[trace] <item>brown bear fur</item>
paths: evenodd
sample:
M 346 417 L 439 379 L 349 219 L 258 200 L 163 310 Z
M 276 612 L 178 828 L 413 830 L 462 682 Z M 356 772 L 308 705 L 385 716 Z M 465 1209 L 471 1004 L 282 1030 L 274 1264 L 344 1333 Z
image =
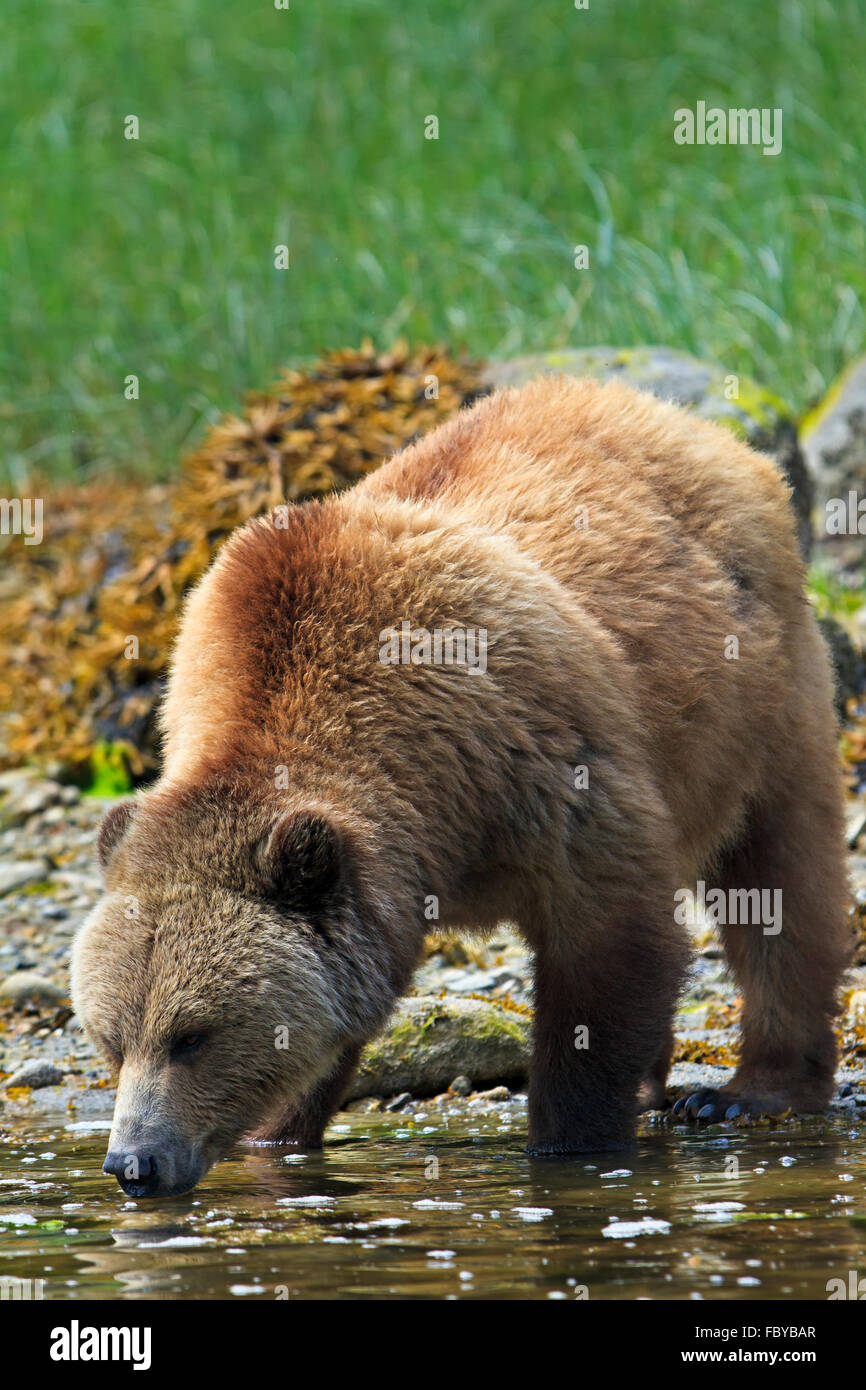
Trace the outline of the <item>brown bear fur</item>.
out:
M 486 399 L 391 460 L 351 492 L 250 523 L 232 537 L 187 604 L 164 707 L 165 759 L 160 783 L 110 818 L 100 840 L 107 895 L 76 943 L 75 1003 L 92 1037 L 122 1069 L 111 1149 L 144 1166 L 140 1192 L 184 1190 L 250 1126 L 270 1139 L 319 1144 L 365 1041 L 383 1024 L 421 957 L 429 896 L 438 898 L 438 928 L 485 931 L 504 919 L 517 923 L 536 954 L 536 1004 L 529 1112 L 529 1151 L 543 1155 L 617 1148 L 632 1141 L 640 1083 L 647 1103 L 661 1103 L 672 1044 L 671 1019 L 688 960 L 687 931 L 674 920 L 675 891 L 683 885 L 781 889 L 784 917 L 778 936 L 746 924 L 725 929 L 725 949 L 745 997 L 741 1064 L 729 1087 L 693 1098 L 690 1114 L 822 1109 L 830 1098 L 836 1056 L 831 1024 L 847 952 L 841 790 L 828 659 L 807 600 L 786 487 L 773 464 L 710 423 L 620 386 L 550 378 Z M 381 633 L 403 622 L 430 630 L 453 624 L 488 630 L 487 668 L 380 663 Z M 588 786 L 575 787 L 575 767 L 587 769 Z M 288 1048 L 273 1044 L 287 1025 Z

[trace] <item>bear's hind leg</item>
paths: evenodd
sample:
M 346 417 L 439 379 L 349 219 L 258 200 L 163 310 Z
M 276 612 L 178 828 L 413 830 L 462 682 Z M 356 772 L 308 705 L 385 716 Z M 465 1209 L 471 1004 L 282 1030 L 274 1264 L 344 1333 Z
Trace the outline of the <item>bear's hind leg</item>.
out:
M 834 739 L 827 737 L 820 757 L 802 759 L 784 781 L 776 780 L 773 796 L 753 817 L 737 849 L 725 857 L 718 882 L 729 902 L 748 903 L 747 892 L 762 889 L 762 921 L 728 922 L 722 932 L 728 962 L 742 990 L 744 1002 L 740 1064 L 730 1084 L 719 1090 L 703 1090 L 678 1101 L 673 1112 L 703 1123 L 735 1118 L 739 1115 L 780 1114 L 790 1109 L 803 1113 L 825 1109 L 833 1090 L 837 1050 L 831 1023 L 837 1011 L 837 991 L 851 951 L 846 915 L 847 889 L 839 780 Z

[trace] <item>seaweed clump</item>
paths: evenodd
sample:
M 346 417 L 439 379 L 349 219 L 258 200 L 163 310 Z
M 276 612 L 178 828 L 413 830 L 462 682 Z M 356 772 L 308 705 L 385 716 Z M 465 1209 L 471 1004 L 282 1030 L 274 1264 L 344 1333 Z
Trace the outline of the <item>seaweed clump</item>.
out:
M 30 488 L 44 499 L 44 537 L 40 545 L 27 545 L 21 536 L 0 537 L 0 648 L 0 768 L 33 763 L 85 786 L 97 781 L 104 762 L 122 760 L 133 783 L 153 776 L 158 766 L 155 714 L 184 593 L 197 581 L 233 528 L 286 502 L 300 502 L 348 487 L 408 443 L 426 433 L 474 399 L 481 389 L 480 363 L 452 356 L 444 347 L 410 350 L 403 342 L 380 354 L 366 340 L 358 351 L 333 351 L 306 370 L 285 370 L 272 389 L 249 393 L 241 412 L 213 425 L 200 447 L 185 460 L 174 483 L 149 485 L 110 476 L 77 486 Z

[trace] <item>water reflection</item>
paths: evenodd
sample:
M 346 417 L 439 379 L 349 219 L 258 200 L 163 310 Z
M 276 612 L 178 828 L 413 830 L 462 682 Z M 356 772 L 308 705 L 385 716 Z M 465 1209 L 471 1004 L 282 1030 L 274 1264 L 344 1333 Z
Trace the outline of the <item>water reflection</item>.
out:
M 44 1279 L 44 1296 L 51 1299 L 362 1298 L 827 1298 L 827 1280 L 866 1270 L 866 1126 L 854 1116 L 705 1134 L 645 1121 L 636 1153 L 589 1161 L 531 1161 L 524 1156 L 525 1102 L 427 1104 L 394 1116 L 342 1115 L 326 1152 L 305 1157 L 265 1147 L 242 1147 L 213 1170 L 201 1187 L 181 1198 L 155 1203 L 130 1201 L 100 1173 L 106 1125 L 9 1121 L 0 1133 L 0 1278 Z

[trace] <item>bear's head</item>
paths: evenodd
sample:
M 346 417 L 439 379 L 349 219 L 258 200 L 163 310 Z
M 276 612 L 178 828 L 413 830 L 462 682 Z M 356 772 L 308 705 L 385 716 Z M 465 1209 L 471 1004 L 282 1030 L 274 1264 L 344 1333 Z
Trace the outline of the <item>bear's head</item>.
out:
M 106 892 L 76 938 L 72 962 L 73 1005 L 90 1038 L 118 1075 L 118 1093 L 105 1168 L 131 1197 L 187 1192 L 235 1141 L 275 1112 L 296 1103 L 334 1069 L 343 1048 L 368 1037 L 388 1016 L 395 995 L 386 955 L 365 911 L 352 826 L 322 806 L 265 807 L 233 787 L 192 791 L 158 788 L 110 810 L 100 829 L 98 848 Z

